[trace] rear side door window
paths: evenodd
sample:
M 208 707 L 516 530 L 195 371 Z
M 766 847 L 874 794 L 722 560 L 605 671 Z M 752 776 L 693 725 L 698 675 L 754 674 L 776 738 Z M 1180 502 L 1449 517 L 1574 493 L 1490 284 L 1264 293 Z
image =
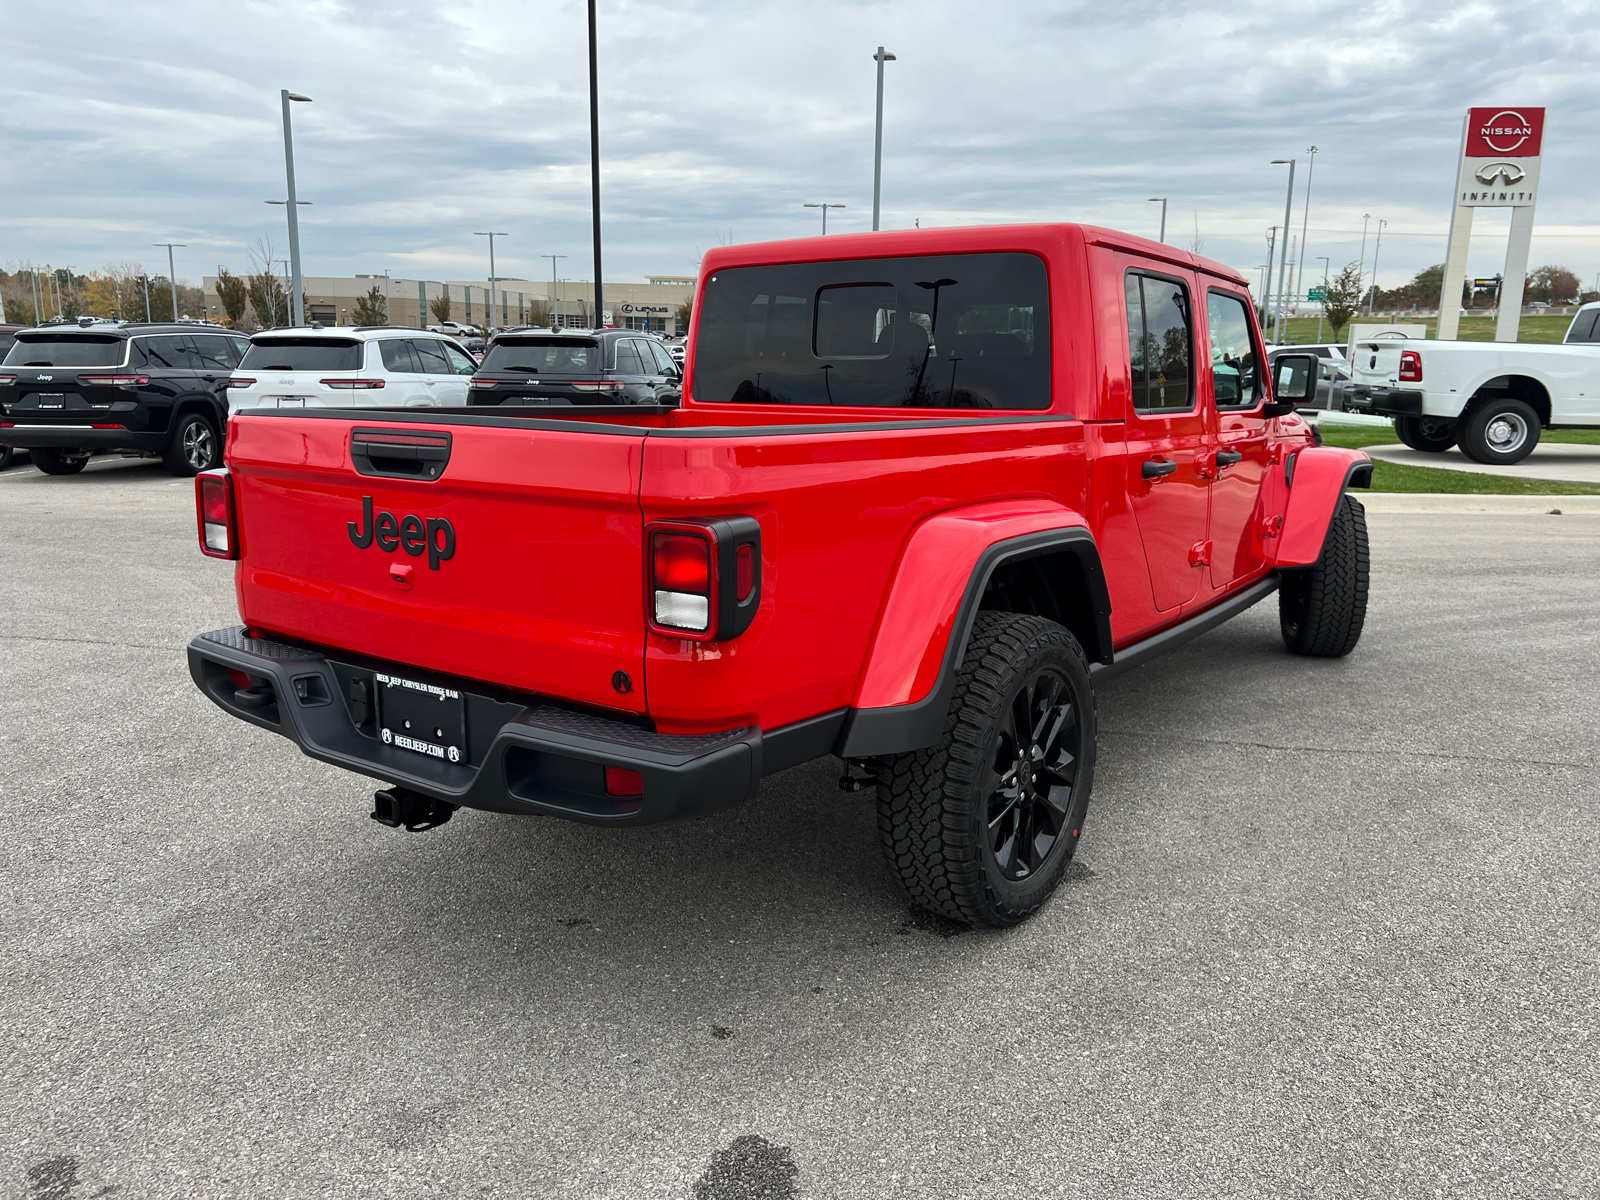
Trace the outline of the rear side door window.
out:
M 454 374 L 465 376 L 471 376 L 477 372 L 478 367 L 468 354 L 449 342 L 441 342 L 440 344 L 450 364 Z
M 401 339 L 382 339 L 378 343 L 384 368 L 389 373 L 420 373 L 421 367 L 409 340 Z
M 1181 282 L 1153 274 L 1130 271 L 1125 277 L 1133 406 L 1136 411 L 1155 414 L 1185 412 L 1194 408 L 1191 306 L 1187 287 Z
M 436 339 L 415 339 L 412 344 L 420 363 L 420 368 L 423 373 L 431 375 L 453 375 L 454 373 L 443 351 L 443 343 Z
M 644 365 L 639 358 L 633 339 L 621 339 L 617 343 L 614 371 L 620 375 L 645 375 Z
M 1216 406 L 1220 411 L 1252 409 L 1263 397 L 1261 356 L 1254 340 L 1245 300 L 1235 294 L 1212 290 L 1207 293 L 1207 310 L 1213 390 Z
M 655 359 L 659 374 L 669 376 L 675 373 L 677 368 L 675 363 L 666 349 L 660 343 L 650 342 L 648 344 Z
M 147 368 L 177 372 L 190 372 L 195 357 L 185 337 L 181 335 L 161 335 L 143 339 Z
M 197 335 L 194 339 L 198 355 L 200 369 L 207 373 L 231 372 L 238 362 L 233 347 L 228 338 L 218 335 Z

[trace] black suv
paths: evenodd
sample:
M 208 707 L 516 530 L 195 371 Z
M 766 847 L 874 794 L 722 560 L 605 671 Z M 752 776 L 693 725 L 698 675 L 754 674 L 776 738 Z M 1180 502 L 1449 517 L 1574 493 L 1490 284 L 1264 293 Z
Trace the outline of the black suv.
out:
M 629 329 L 555 333 L 513 333 L 498 335 L 489 345 L 484 359 L 469 385 L 469 405 L 516 405 L 677 404 L 681 398 L 681 370 L 657 339 Z
M 249 343 L 245 336 L 215 327 L 178 324 L 93 324 L 48 326 L 20 331 L 0 365 L 0 446 L 29 449 L 33 462 L 46 474 L 65 475 L 80 472 L 93 452 L 109 451 L 160 456 L 174 475 L 189 476 L 222 465 L 222 436 L 227 421 L 227 383 Z

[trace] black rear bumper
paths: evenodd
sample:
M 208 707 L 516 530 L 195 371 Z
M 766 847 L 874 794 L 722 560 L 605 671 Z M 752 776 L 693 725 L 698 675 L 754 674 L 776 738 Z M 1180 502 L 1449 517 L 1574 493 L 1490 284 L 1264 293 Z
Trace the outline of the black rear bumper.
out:
M 1423 414 L 1424 393 L 1419 390 L 1379 387 L 1364 385 L 1353 385 L 1346 388 L 1343 403 L 1345 410 L 1373 415 L 1390 416 L 1419 416 Z
M 20 424 L 10 427 L 0 426 L 0 445 L 22 448 L 49 448 L 138 451 L 148 453 L 159 453 L 167 447 L 172 435 L 168 432 L 137 432 L 126 429 L 95 429 L 84 426 L 33 424 Z
M 340 660 L 307 648 L 251 637 L 234 627 L 199 635 L 188 646 L 189 669 L 197 687 L 227 713 L 293 740 L 309 756 L 455 805 L 511 813 L 544 813 L 598 825 L 644 825 L 716 811 L 753 798 L 763 772 L 763 735 L 754 727 L 694 736 L 662 735 L 595 712 L 575 711 L 548 704 L 512 702 L 473 692 L 471 682 L 441 679 L 411 667 L 392 666 L 392 674 L 459 690 L 464 699 L 468 746 L 459 764 L 438 760 L 384 743 L 359 685 L 372 686 L 373 666 Z M 642 796 L 608 795 L 605 766 L 637 771 L 643 779 Z M 230 668 L 266 682 L 272 693 L 256 686 L 253 704 L 241 702 Z

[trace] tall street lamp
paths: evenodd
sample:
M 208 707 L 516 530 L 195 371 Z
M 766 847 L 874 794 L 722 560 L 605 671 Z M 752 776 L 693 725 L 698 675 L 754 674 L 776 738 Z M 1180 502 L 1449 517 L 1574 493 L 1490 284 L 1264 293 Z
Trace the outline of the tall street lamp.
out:
M 1387 224 L 1386 220 L 1379 219 L 1375 243 L 1373 276 L 1372 285 L 1368 292 L 1368 315 L 1372 316 L 1377 284 L 1377 268 L 1379 252 L 1381 248 L 1381 236 L 1383 229 Z
M 303 325 L 303 303 L 302 276 L 298 227 L 298 205 L 296 193 L 290 110 L 291 102 L 311 102 L 311 97 L 280 89 L 285 151 L 287 188 L 285 205 L 287 217 L 291 271 L 291 326 Z
M 1367 238 L 1369 225 L 1371 219 L 1370 214 L 1363 214 L 1363 231 L 1360 257 L 1358 263 L 1358 274 L 1364 286 L 1365 280 L 1365 246 Z
M 489 327 L 491 338 L 496 327 L 496 301 L 495 280 L 496 272 L 494 260 L 494 238 L 501 236 L 509 236 L 504 232 L 483 232 L 475 231 L 473 236 L 486 236 L 489 240 L 489 263 L 490 267 L 489 276 Z
M 557 295 L 557 259 L 568 257 L 565 255 L 548 254 L 540 256 L 551 259 L 552 264 L 551 318 L 551 326 L 552 330 L 559 328 L 559 305 Z
M 884 47 L 880 45 L 874 56 L 877 66 L 876 103 L 876 122 L 874 164 L 873 209 L 872 231 L 878 231 L 880 227 L 881 172 L 883 114 L 884 63 L 897 60 L 893 53 L 886 53 Z
M 1292 200 L 1296 159 L 1272 160 L 1273 165 L 1290 165 L 1286 195 L 1286 207 L 1283 228 L 1284 235 L 1280 247 L 1280 262 L 1278 274 L 1278 299 L 1274 315 L 1274 341 L 1281 344 L 1281 337 L 1284 331 L 1283 309 L 1285 297 L 1284 289 L 1286 281 L 1285 277 L 1289 245 L 1289 230 L 1292 211 Z
M 826 236 L 827 210 L 831 208 L 842 209 L 848 206 L 843 204 L 821 203 L 805 203 L 802 207 L 813 208 L 818 208 L 822 210 L 822 235 Z
M 1329 284 L 1330 256 L 1320 256 L 1315 260 L 1324 262 L 1324 298 L 1321 310 L 1319 312 L 1319 322 L 1316 343 L 1321 344 L 1323 321 L 1326 311 L 1326 300 Z
M 173 252 L 174 247 L 185 248 L 187 244 L 161 243 L 154 243 L 156 247 L 165 246 L 169 252 L 169 284 L 172 303 L 172 318 L 175 322 L 178 317 L 178 305 L 176 291 Z
M 1165 227 L 1167 214 L 1168 198 L 1164 197 L 1159 198 L 1151 197 L 1148 202 L 1159 202 L 1162 206 L 1161 212 L 1159 241 L 1165 243 Z
M 1298 303 L 1300 293 L 1304 291 L 1304 279 L 1303 272 L 1307 243 L 1310 198 L 1315 156 L 1319 151 L 1319 147 L 1313 144 L 1306 150 L 1309 156 L 1305 203 L 1304 202 L 1302 231 L 1299 247 L 1299 262 L 1296 276 L 1298 283 L 1295 294 Z
M 603 287 L 600 191 L 600 162 L 598 124 L 597 42 L 595 0 L 588 1 L 591 148 L 594 287 L 595 328 L 604 328 Z

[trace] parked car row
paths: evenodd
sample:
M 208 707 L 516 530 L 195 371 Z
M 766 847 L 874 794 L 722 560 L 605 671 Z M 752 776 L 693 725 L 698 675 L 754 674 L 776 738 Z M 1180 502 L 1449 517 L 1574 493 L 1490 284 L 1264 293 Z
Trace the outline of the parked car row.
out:
M 628 330 L 519 331 L 497 335 L 480 358 L 451 336 L 429 330 L 395 327 L 295 328 L 264 331 L 250 337 L 217 327 L 216 332 L 189 324 L 86 324 L 6 329 L 0 368 L 0 467 L 16 449 L 27 449 L 37 467 L 48 474 L 76 474 L 96 452 L 160 458 L 177 475 L 191 475 L 220 466 L 228 416 L 243 409 L 456 407 L 471 405 L 677 404 L 683 367 L 656 336 Z

